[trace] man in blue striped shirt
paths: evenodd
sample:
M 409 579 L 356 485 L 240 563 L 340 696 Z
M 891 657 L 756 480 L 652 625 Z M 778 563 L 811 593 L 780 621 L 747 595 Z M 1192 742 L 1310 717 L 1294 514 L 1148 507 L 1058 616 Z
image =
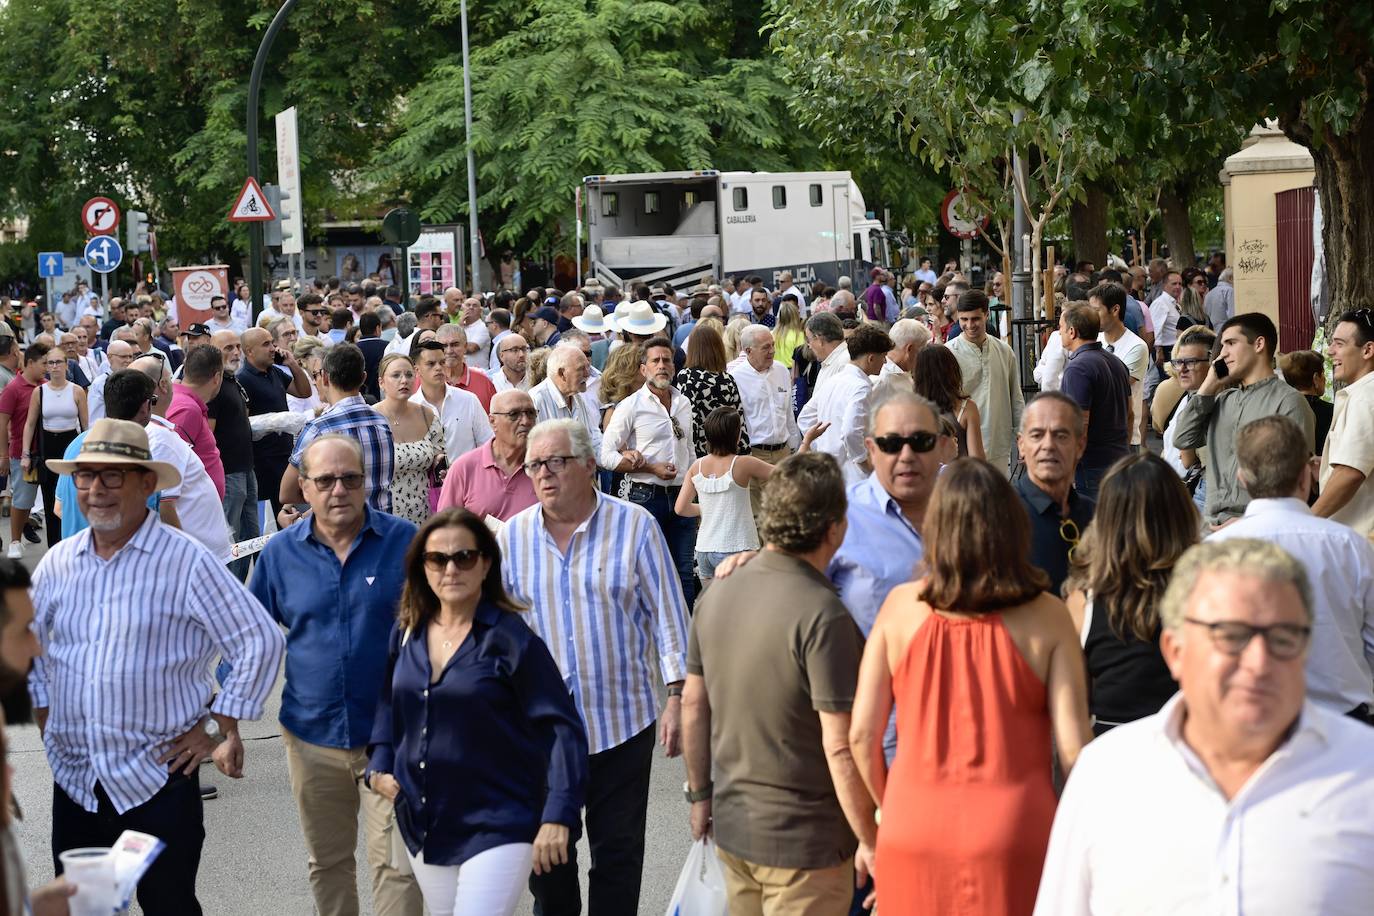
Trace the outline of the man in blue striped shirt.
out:
M 586 427 L 576 418 L 541 422 L 529 434 L 525 466 L 540 503 L 514 516 L 500 534 L 506 588 L 514 599 L 531 606 L 530 623 L 554 655 L 588 731 L 590 757 L 585 821 L 594 865 L 590 877 L 589 910 L 597 916 L 634 916 L 638 913 L 649 783 L 656 717 L 660 742 L 669 757 L 680 754 L 680 696 L 685 673 L 686 605 L 666 539 L 647 510 L 598 492 L 596 454 Z M 540 916 L 570 916 L 582 910 L 574 845 L 570 843 L 568 862 L 530 880 Z M 659 719 L 650 657 L 656 658 L 669 697 Z
M 360 393 L 365 379 L 365 358 L 354 344 L 342 343 L 330 347 L 325 353 L 318 382 L 320 397 L 330 404 L 319 417 L 307 423 L 300 433 L 281 483 L 280 497 L 283 504 L 304 502 L 300 481 L 301 460 L 306 447 L 317 437 L 329 433 L 347 434 L 361 443 L 364 453 L 365 489 L 369 505 L 376 510 L 389 513 L 393 505 L 390 488 L 394 474 L 394 440 L 388 421 L 365 402 Z
M 211 750 L 218 769 L 232 778 L 242 777 L 244 752 L 237 721 L 261 717 L 285 647 L 282 634 L 263 608 L 215 556 L 188 535 L 161 522 L 145 503 L 155 490 L 176 486 L 180 479 L 173 465 L 152 460 L 146 432 L 134 422 L 106 419 L 94 424 L 74 461 L 48 460 L 52 472 L 73 475 L 78 505 L 91 527 L 49 549 L 34 575 L 35 631 L 46 653 L 36 660 L 29 685 L 55 782 L 52 842 L 55 868 L 63 871 L 57 854 L 72 848 L 111 846 L 125 828 L 146 832 L 162 839 L 167 846 L 139 883 L 139 902 L 148 916 L 198 916 L 202 911 L 194 890 L 204 835 L 198 764 Z M 211 664 L 220 655 L 233 667 L 218 696 L 212 694 Z

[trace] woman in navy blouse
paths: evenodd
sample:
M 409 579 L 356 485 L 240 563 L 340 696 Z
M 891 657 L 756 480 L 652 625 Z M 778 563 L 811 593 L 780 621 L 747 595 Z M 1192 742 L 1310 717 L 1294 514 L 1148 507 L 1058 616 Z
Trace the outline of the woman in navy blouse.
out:
M 584 797 L 588 751 L 584 726 L 548 648 L 527 626 L 502 586 L 499 547 L 485 524 L 468 510 L 452 509 L 433 516 L 420 528 L 406 556 L 406 577 L 397 624 L 390 641 L 390 666 L 369 747 L 369 786 L 394 800 L 397 822 L 430 914 L 512 914 L 532 867 L 537 875 L 567 861 L 570 827 L 577 824 Z

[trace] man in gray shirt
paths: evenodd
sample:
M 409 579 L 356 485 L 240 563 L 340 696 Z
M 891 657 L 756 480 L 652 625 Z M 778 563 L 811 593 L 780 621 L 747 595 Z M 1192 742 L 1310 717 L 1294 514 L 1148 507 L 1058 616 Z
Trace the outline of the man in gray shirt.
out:
M 1235 295 L 1233 283 L 1233 270 L 1228 267 L 1223 269 L 1215 287 L 1207 293 L 1204 302 L 1204 309 L 1209 322 L 1214 329 L 1220 328 L 1235 315 Z
M 1221 326 L 1221 363 L 1226 366 L 1225 374 L 1219 374 L 1215 362 L 1197 393 L 1179 411 L 1173 444 L 1180 449 L 1210 448 L 1211 459 L 1206 470 L 1207 494 L 1205 522 L 1216 527 L 1243 515 L 1250 498 L 1240 481 L 1235 447 L 1236 433 L 1250 421 L 1278 414 L 1292 419 L 1305 434 L 1310 454 L 1314 450 L 1315 418 L 1304 397 L 1274 374 L 1274 353 L 1277 342 L 1277 329 L 1265 314 L 1252 312 L 1235 316 Z

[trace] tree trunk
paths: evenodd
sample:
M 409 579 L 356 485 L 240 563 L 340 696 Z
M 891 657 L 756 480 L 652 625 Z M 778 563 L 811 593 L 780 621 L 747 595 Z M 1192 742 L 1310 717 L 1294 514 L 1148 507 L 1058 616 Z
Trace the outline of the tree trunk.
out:
M 1090 261 L 1099 270 L 1105 267 L 1108 254 L 1107 231 L 1107 196 L 1103 187 L 1094 181 L 1085 185 L 1085 195 L 1083 201 L 1075 201 L 1071 204 L 1069 213 L 1074 257 L 1075 262 Z
M 1185 202 L 1175 186 L 1171 184 L 1165 186 L 1160 193 L 1159 202 L 1166 243 L 1169 249 L 1170 259 L 1175 269 L 1182 270 L 1196 264 L 1196 252 L 1189 211 Z

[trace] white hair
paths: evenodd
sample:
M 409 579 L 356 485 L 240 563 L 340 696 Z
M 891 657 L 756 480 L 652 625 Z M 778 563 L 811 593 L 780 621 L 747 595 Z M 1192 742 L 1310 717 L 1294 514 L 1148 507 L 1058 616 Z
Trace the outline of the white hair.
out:
M 573 328 L 562 332 L 561 331 L 559 345 L 577 346 L 581 342 L 590 342 L 590 337 L 584 332 L 579 329 Z
M 1233 269 L 1228 266 L 1222 270 L 1217 281 L 1230 283 L 1233 279 Z
M 559 371 L 570 368 L 580 358 L 585 360 L 585 355 L 579 347 L 573 345 L 565 346 L 559 345 L 551 349 L 546 360 L 546 375 L 553 376 Z
M 741 348 L 751 348 L 760 344 L 765 336 L 772 341 L 772 331 L 766 326 L 759 324 L 751 324 L 741 330 L 739 334 L 739 340 Z
M 850 277 L 846 276 L 840 276 L 837 280 L 837 288 L 841 290 L 848 290 L 852 288 L 852 281 Z
M 436 339 L 458 337 L 462 339 L 465 345 L 467 342 L 467 335 L 463 328 L 459 325 L 451 323 L 445 323 L 439 327 L 436 333 Z
M 897 349 L 914 343 L 919 347 L 927 344 L 931 338 L 931 334 L 928 328 L 922 323 L 913 319 L 905 318 L 894 323 L 889 331 L 889 336 Z
M 566 434 L 573 457 L 584 460 L 596 458 L 588 429 L 578 420 L 566 418 L 557 418 L 540 422 L 531 429 L 527 441 L 527 450 L 537 440 L 561 433 Z

